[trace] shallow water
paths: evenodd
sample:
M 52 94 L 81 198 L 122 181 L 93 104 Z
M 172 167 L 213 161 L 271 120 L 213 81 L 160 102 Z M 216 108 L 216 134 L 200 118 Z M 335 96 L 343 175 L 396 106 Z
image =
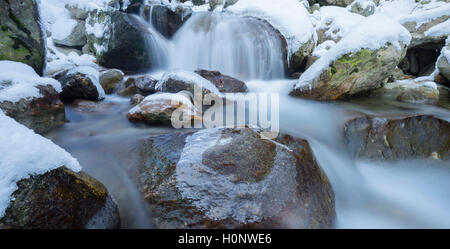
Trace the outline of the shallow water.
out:
M 217 44 L 216 39 L 224 39 L 220 36 L 200 34 L 196 36 L 192 29 L 196 28 L 198 23 L 211 22 L 211 17 L 204 16 L 192 18 L 175 36 L 173 41 L 167 41 L 178 54 L 180 61 L 174 62 L 169 59 L 167 69 L 180 68 L 192 70 L 202 67 L 219 70 L 232 75 L 243 75 L 247 78 L 265 80 L 247 80 L 246 82 L 251 92 L 275 92 L 280 94 L 280 126 L 281 132 L 303 137 L 308 140 L 319 163 L 328 176 L 336 196 L 337 228 L 450 228 L 450 162 L 446 161 L 433 161 L 411 160 L 388 164 L 382 163 L 370 163 L 352 159 L 343 142 L 343 126 L 346 121 L 363 113 L 387 116 L 410 114 L 432 114 L 450 121 L 450 112 L 446 109 L 434 106 L 409 104 L 379 99 L 361 99 L 348 102 L 319 102 L 291 97 L 287 94 L 295 81 L 289 80 L 272 80 L 281 77 L 278 73 L 265 75 L 256 70 L 260 62 L 276 71 L 278 64 L 256 57 L 251 57 L 252 53 L 243 45 L 242 49 L 248 53 L 243 61 L 231 53 L 220 55 L 212 45 L 204 45 L 200 51 L 190 47 L 206 37 L 211 40 L 210 44 Z M 167 127 L 160 127 L 129 123 L 125 115 L 131 107 L 128 99 L 111 95 L 104 101 L 111 105 L 107 110 L 99 113 L 81 113 L 74 110 L 70 105 L 66 105 L 66 115 L 69 122 L 62 127 L 46 135 L 79 160 L 85 171 L 103 182 L 118 202 L 123 228 L 152 228 L 151 216 L 142 197 L 131 179 L 138 155 L 136 148 L 140 139 L 150 135 L 180 131 Z M 259 48 L 268 55 L 279 53 L 278 48 L 267 44 Z M 202 55 L 224 60 L 222 64 L 202 59 Z M 247 65 L 239 71 L 234 67 L 240 63 Z M 220 22 L 235 22 L 223 17 L 219 17 Z M 233 25 L 224 33 L 229 34 L 235 31 Z M 265 33 L 269 40 L 273 34 Z M 187 62 L 183 60 L 193 59 Z

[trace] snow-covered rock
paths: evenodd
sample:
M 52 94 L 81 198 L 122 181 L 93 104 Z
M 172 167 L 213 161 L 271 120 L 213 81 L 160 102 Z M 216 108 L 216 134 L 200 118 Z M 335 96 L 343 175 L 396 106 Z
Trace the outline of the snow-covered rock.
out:
M 52 77 L 57 80 L 61 83 L 62 89 L 60 95 L 63 100 L 70 101 L 76 99 L 82 99 L 91 100 L 95 101 L 104 99 L 105 95 L 104 89 L 102 87 L 99 82 L 99 72 L 95 69 L 91 67 L 87 66 L 80 66 L 72 68 L 57 73 Z
M 134 107 L 128 112 L 127 117 L 131 122 L 143 122 L 151 124 L 163 124 L 170 125 L 172 121 L 171 121 L 173 112 L 177 110 L 182 112 L 184 120 L 194 120 L 196 119 L 201 120 L 201 116 L 198 110 L 193 105 L 189 96 L 182 93 L 172 94 L 174 93 L 155 93 L 144 98 L 138 105 Z
M 237 3 L 227 8 L 227 10 L 240 15 L 254 17 L 265 20 L 271 24 L 275 29 L 279 30 L 287 42 L 288 60 L 291 71 L 295 71 L 299 69 L 307 56 L 311 54 L 315 44 L 315 34 L 314 29 L 309 18 L 309 13 L 301 2 L 297 0 L 281 0 L 277 1 L 269 0 L 239 0 Z
M 372 0 L 355 0 L 351 5 L 347 6 L 347 9 L 352 12 L 355 13 L 359 14 L 366 17 L 371 15 L 375 13 L 376 3 Z
M 201 94 L 203 96 L 207 94 L 214 94 L 218 96 L 223 96 L 218 89 L 213 83 L 199 75 L 193 72 L 186 71 L 182 70 L 177 70 L 175 71 L 170 71 L 165 73 L 155 86 L 155 91 L 160 92 L 177 93 L 184 90 L 191 92 L 194 96 L 195 92 L 196 87 L 197 88 L 202 91 Z
M 318 59 L 315 63 L 304 72 L 295 85 L 291 95 L 324 100 L 341 99 L 358 93 L 368 91 L 380 87 L 385 79 L 389 77 L 392 72 L 405 55 L 407 46 L 411 40 L 411 36 L 405 28 L 396 22 L 383 15 L 378 14 L 368 17 L 358 24 L 351 33 L 346 36 L 332 48 Z
M 414 0 L 400 0 L 392 1 L 382 0 L 376 12 L 385 14 L 396 20 L 408 29 L 412 36 L 412 40 L 409 47 L 415 47 L 429 43 L 443 43 L 447 36 L 450 35 L 450 24 L 448 21 L 450 17 L 450 2 L 434 0 L 418 2 Z
M 332 40 L 335 42 L 337 42 L 344 37 L 350 33 L 354 28 L 357 25 L 365 18 L 361 15 L 349 12 L 346 8 L 334 6 L 326 6 L 321 8 L 317 11 L 313 13 L 312 18 L 318 37 L 318 45 L 328 40 Z
M 439 100 L 439 96 L 440 94 L 436 83 L 429 81 L 403 80 L 385 84 L 382 88 L 376 90 L 373 94 L 380 94 L 383 98 L 395 99 L 402 102 L 412 103 L 419 104 L 436 104 Z
M 52 141 L 37 134 L 6 116 L 0 110 L 0 176 L 0 228 L 41 228 L 119 228 L 119 215 L 117 206 L 105 187 L 95 179 L 80 171 L 81 167 L 76 159 L 63 149 L 56 145 Z
M 0 61 L 0 93 L 0 109 L 20 123 L 39 133 L 44 133 L 56 126 L 64 124 L 65 120 L 64 104 L 60 101 L 59 94 L 61 91 L 61 86 L 55 79 L 41 77 L 29 66 L 20 62 L 4 61 Z

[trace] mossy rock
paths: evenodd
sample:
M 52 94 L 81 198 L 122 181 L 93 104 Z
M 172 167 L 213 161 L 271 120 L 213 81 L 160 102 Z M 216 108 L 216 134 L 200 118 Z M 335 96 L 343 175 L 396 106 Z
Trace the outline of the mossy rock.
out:
M 119 228 L 120 222 L 117 206 L 108 193 L 107 189 L 97 180 L 82 172 L 76 173 L 65 167 L 61 167 L 40 175 L 35 175 L 17 182 L 18 189 L 13 194 L 13 199 L 6 210 L 5 215 L 0 218 L 0 228 L 43 229 L 55 228 L 62 229 L 101 228 Z
M 150 210 L 154 215 L 154 224 L 160 228 L 328 228 L 332 226 L 335 216 L 333 191 L 326 176 L 318 165 L 307 142 L 302 139 L 281 134 L 276 140 L 262 139 L 259 129 L 241 128 L 231 129 L 217 128 L 194 132 L 174 133 L 152 136 L 142 141 L 140 148 L 140 162 L 136 170 L 136 182 L 149 205 Z
M 23 0 L 19 1 L 11 0 L 0 1 L 0 60 L 8 60 L 21 62 L 30 65 L 40 76 L 44 75 L 46 56 L 44 34 L 40 24 L 41 22 L 38 4 L 35 0 Z
M 291 91 L 290 95 L 313 99 L 324 100 L 329 100 L 344 99 L 356 95 L 367 93 L 382 86 L 384 82 L 392 73 L 396 67 L 406 54 L 406 46 L 402 44 L 400 49 L 392 45 L 389 44 L 377 50 L 363 49 L 353 53 L 348 53 L 338 58 L 328 67 L 322 70 L 319 76 L 311 83 L 311 88 L 309 85 L 303 88 L 296 88 Z

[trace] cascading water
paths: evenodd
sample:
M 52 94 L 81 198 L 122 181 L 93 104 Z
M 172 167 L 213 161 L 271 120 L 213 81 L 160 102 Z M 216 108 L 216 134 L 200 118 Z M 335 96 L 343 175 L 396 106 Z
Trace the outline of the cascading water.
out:
M 211 70 L 217 70 L 225 74 L 241 79 L 279 79 L 284 77 L 284 69 L 282 44 L 279 36 L 275 30 L 266 23 L 256 19 L 244 18 L 221 12 L 209 12 L 205 13 L 197 13 L 192 16 L 175 35 L 172 40 L 173 46 L 170 54 L 169 65 L 169 69 L 181 69 L 193 71 L 199 68 Z
M 450 117 L 450 111 L 435 106 L 404 104 L 400 106 L 382 101 L 361 103 L 318 102 L 289 97 L 288 93 L 294 82 L 284 79 L 285 71 L 283 47 L 278 33 L 268 24 L 260 20 L 240 17 L 224 12 L 194 13 L 170 41 L 163 37 L 151 24 L 151 19 L 146 24 L 150 32 L 149 43 L 155 67 L 151 71 L 179 69 L 192 71 L 199 68 L 219 71 L 239 79 L 244 79 L 251 92 L 280 92 L 280 124 L 281 132 L 303 137 L 309 141 L 318 162 L 326 173 L 332 185 L 336 198 L 337 228 L 351 228 L 360 227 L 375 228 L 450 227 L 450 218 L 448 212 L 450 205 L 449 167 L 447 161 L 436 161 L 434 165 L 424 167 L 424 162 L 417 159 L 390 164 L 358 161 L 352 158 L 346 149 L 342 136 L 343 123 L 361 113 L 385 115 L 410 114 L 418 113 Z M 128 174 L 137 154 L 136 149 L 139 139 L 149 135 L 178 131 L 165 127 L 131 125 L 125 117 L 130 107 L 128 99 L 107 96 L 106 103 L 113 105 L 108 112 L 89 114 L 73 112 L 70 106 L 66 107 L 67 117 L 71 122 L 47 136 L 78 158 L 86 171 L 104 182 L 117 199 L 121 210 L 123 227 L 151 227 L 151 215 Z
M 135 15 L 137 21 L 141 27 L 147 31 L 145 36 L 148 53 L 150 57 L 151 66 L 152 70 L 160 70 L 166 68 L 168 63 L 168 57 L 170 53 L 169 45 L 170 45 L 166 38 L 159 33 L 151 24 L 146 21 L 143 17 Z

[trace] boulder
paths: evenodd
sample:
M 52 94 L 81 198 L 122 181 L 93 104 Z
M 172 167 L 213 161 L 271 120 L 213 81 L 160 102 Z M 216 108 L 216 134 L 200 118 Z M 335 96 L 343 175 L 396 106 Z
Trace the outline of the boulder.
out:
M 104 186 L 95 179 L 82 172 L 76 173 L 65 167 L 61 167 L 40 175 L 34 175 L 29 178 L 23 179 L 17 182 L 18 189 L 13 194 L 13 198 L 5 212 L 4 216 L 0 218 L 0 228 L 24 229 L 81 229 L 85 228 L 98 229 L 104 229 L 119 228 L 120 224 L 120 220 L 117 206 Z
M 199 75 L 213 83 L 217 88 L 220 92 L 228 93 L 235 92 L 248 92 L 248 88 L 244 82 L 229 76 L 221 74 L 219 71 L 212 71 L 200 69 L 195 71 L 195 73 L 199 74 Z
M 98 81 L 98 73 L 95 69 L 88 67 L 75 67 L 77 68 L 68 69 L 53 75 L 53 78 L 57 80 L 61 83 L 62 88 L 62 92 L 60 94 L 61 99 L 65 101 L 71 101 L 75 99 L 83 99 L 96 101 L 104 99 L 104 91 L 100 85 Z
M 43 30 L 41 26 L 41 20 L 37 1 L 33 0 L 24 0 L 20 1 L 0 1 L 0 60 L 8 60 L 21 62 L 29 65 L 41 76 L 44 74 L 46 58 L 46 48 Z
M 197 74 L 192 72 L 179 70 L 179 71 L 166 72 L 158 82 L 155 87 L 156 92 L 160 92 L 177 93 L 181 91 L 186 91 L 191 92 L 194 96 L 196 88 L 200 90 L 203 97 L 208 94 L 212 94 L 218 96 L 222 96 L 217 87 L 213 83 Z
M 143 11 L 143 15 L 150 21 L 154 28 L 160 32 L 163 36 L 167 38 L 171 38 L 182 25 L 190 18 L 192 14 L 192 9 L 180 6 L 174 9 L 168 6 L 155 4 L 156 5 L 145 6 Z
M 127 73 L 139 72 L 147 70 L 152 67 L 151 52 L 147 43 L 154 40 L 149 38 L 154 35 L 149 30 L 137 17 L 123 12 L 108 10 L 105 11 L 99 10 L 90 11 L 90 15 L 86 22 L 88 34 L 88 42 L 90 50 L 95 54 L 100 65 L 109 68 L 114 68 L 119 69 Z M 98 26 L 102 26 L 102 32 L 99 32 Z
M 142 75 L 138 76 L 129 76 L 126 80 L 123 87 L 122 85 L 121 88 L 127 88 L 131 86 L 135 88 L 137 92 L 145 96 L 152 94 L 156 92 L 155 87 L 158 81 L 151 76 L 149 75 Z
M 100 74 L 99 79 L 101 85 L 104 90 L 106 94 L 111 94 L 118 83 L 122 82 L 122 81 L 124 77 L 124 73 L 121 71 L 117 69 L 112 69 L 104 71 Z
M 145 98 L 128 112 L 127 117 L 130 121 L 135 122 L 143 122 L 149 124 L 160 124 L 169 125 L 172 123 L 171 119 L 173 114 L 175 110 L 182 111 L 185 121 L 187 116 L 189 116 L 191 120 L 197 119 L 201 119 L 201 116 L 198 112 L 194 107 L 189 96 L 187 96 L 181 93 L 176 94 L 168 93 L 157 93 L 148 96 Z
M 61 40 L 60 40 L 53 38 L 53 41 L 56 45 L 69 47 L 80 48 L 84 46 L 87 42 L 87 35 L 84 21 L 78 21 L 77 25 L 75 26 L 70 35 L 65 38 Z
M 64 105 L 61 101 L 58 92 L 50 85 L 39 85 L 35 87 L 39 89 L 40 97 L 22 98 L 18 101 L 0 101 L 0 109 L 4 111 L 5 114 L 15 119 L 16 121 L 33 130 L 37 133 L 44 133 L 59 125 L 63 125 L 65 122 L 65 114 Z M 0 82 L 0 92 L 2 88 L 1 85 L 5 83 Z
M 418 12 L 417 14 L 414 13 L 404 18 L 399 20 L 402 25 L 411 33 L 412 39 L 409 48 L 413 48 L 419 46 L 431 48 L 440 48 L 444 43 L 448 35 L 444 32 L 440 32 L 445 28 L 445 23 L 444 26 L 438 26 L 441 24 L 449 20 L 450 16 L 450 6 L 443 6 L 441 12 L 440 10 L 441 15 L 436 15 L 436 9 L 431 9 L 427 11 Z
M 389 83 L 385 84 L 383 87 L 376 90 L 371 94 L 376 95 L 380 95 L 386 98 L 396 99 L 397 100 L 403 102 L 418 104 L 436 104 L 439 100 L 440 94 L 437 86 L 435 82 L 429 81 L 421 81 L 417 82 L 414 80 L 402 80 Z
M 405 56 L 406 50 L 406 45 L 401 44 L 401 50 L 392 45 L 388 45 L 377 50 L 363 49 L 353 53 L 348 53 L 338 58 L 334 61 L 314 79 L 314 83 L 303 86 L 301 85 L 296 85 L 289 95 L 312 99 L 327 100 L 333 100 L 346 98 L 353 95 L 370 91 L 382 86 L 383 81 L 388 78 L 401 60 Z M 312 66 L 308 70 L 314 70 Z
M 194 132 L 174 133 L 152 136 L 142 141 L 140 148 L 141 159 L 138 168 L 137 185 L 147 201 L 156 227 L 161 228 L 325 228 L 331 227 L 335 217 L 333 192 L 327 178 L 318 165 L 307 142 L 290 136 L 280 136 L 277 141 L 262 139 L 259 129 L 241 128 L 230 129 L 214 128 Z
M 415 116 L 386 118 L 366 116 L 353 119 L 349 121 L 345 124 L 344 133 L 346 143 L 350 153 L 353 157 L 371 160 L 387 160 L 391 161 L 395 160 L 421 158 L 435 157 L 445 159 L 450 157 L 450 122 L 430 115 L 417 115 Z

